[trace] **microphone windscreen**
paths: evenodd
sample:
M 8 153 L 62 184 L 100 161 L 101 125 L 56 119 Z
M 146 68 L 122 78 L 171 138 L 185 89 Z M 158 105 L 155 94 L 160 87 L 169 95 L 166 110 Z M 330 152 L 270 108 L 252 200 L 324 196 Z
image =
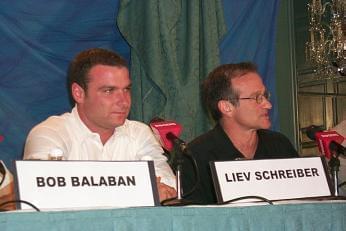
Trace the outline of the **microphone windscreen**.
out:
M 332 155 L 330 149 L 330 143 L 334 141 L 340 144 L 343 142 L 344 138 L 343 136 L 339 134 L 335 131 L 324 131 L 320 132 L 317 132 L 315 136 L 316 136 L 316 140 L 318 145 L 318 148 L 321 154 L 327 158 L 330 159 Z
M 181 133 L 182 129 L 182 127 L 180 124 L 173 121 L 158 121 L 156 122 L 151 122 L 150 125 L 156 138 L 160 141 L 161 144 L 166 150 L 171 151 L 173 148 L 174 144 L 167 138 L 167 134 L 170 133 L 171 133 L 177 137 L 179 137 Z
M 311 125 L 305 128 L 304 129 L 306 134 L 308 138 L 312 140 L 316 140 L 316 133 L 319 132 L 323 131 L 326 129 L 322 126 Z
M 341 155 L 345 155 L 345 147 L 341 144 L 338 143 L 334 141 L 332 141 L 329 146 L 330 151 L 333 152 L 338 155 L 341 154 Z

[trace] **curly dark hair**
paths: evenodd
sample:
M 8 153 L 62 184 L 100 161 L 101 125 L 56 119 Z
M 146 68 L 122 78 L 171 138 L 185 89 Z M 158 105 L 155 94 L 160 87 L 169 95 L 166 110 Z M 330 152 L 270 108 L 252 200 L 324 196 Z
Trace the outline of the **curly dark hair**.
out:
M 240 94 L 233 88 L 232 84 L 231 79 L 242 76 L 248 73 L 252 72 L 257 73 L 257 66 L 250 62 L 241 62 L 243 63 L 231 64 L 226 64 L 218 66 L 214 70 L 210 72 L 208 76 L 204 81 L 202 85 L 202 99 L 204 103 L 206 108 L 210 113 L 214 120 L 217 121 L 222 117 L 221 113 L 218 108 L 218 102 L 221 100 L 226 100 L 230 101 L 233 105 L 237 106 L 239 102 L 238 98 Z

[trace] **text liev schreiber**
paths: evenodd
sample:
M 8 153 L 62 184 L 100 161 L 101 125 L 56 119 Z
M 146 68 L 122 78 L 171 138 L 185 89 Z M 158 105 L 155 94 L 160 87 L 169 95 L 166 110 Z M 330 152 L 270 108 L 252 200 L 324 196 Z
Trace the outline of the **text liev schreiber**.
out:
M 290 179 L 294 178 L 311 177 L 319 177 L 320 175 L 317 168 L 299 168 L 297 169 L 289 169 L 281 170 L 283 169 L 275 170 L 269 170 L 250 172 L 251 171 L 243 172 L 231 172 L 225 173 L 225 176 L 226 182 L 235 182 L 248 181 L 255 180 L 259 181 L 264 180 L 275 180 Z

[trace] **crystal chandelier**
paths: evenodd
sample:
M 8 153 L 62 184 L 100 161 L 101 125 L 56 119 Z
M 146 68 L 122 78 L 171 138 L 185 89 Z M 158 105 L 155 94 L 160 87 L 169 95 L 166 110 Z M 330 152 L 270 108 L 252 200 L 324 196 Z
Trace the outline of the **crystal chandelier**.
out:
M 346 0 L 334 0 L 328 1 L 316 0 L 312 0 L 308 5 L 307 3 L 309 16 L 309 40 L 306 44 L 306 59 L 314 66 L 316 77 L 320 79 L 328 79 L 346 75 L 346 16 L 345 12 Z

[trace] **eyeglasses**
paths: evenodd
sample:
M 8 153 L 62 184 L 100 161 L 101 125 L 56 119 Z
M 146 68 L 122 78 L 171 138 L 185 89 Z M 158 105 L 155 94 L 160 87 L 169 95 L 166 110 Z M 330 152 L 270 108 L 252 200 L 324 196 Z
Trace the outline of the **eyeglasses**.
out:
M 238 98 L 238 100 L 246 100 L 250 99 L 255 100 L 257 104 L 261 104 L 264 100 L 265 99 L 269 101 L 270 99 L 270 93 L 269 91 L 265 91 L 263 94 L 259 94 L 253 97 L 250 97 Z

